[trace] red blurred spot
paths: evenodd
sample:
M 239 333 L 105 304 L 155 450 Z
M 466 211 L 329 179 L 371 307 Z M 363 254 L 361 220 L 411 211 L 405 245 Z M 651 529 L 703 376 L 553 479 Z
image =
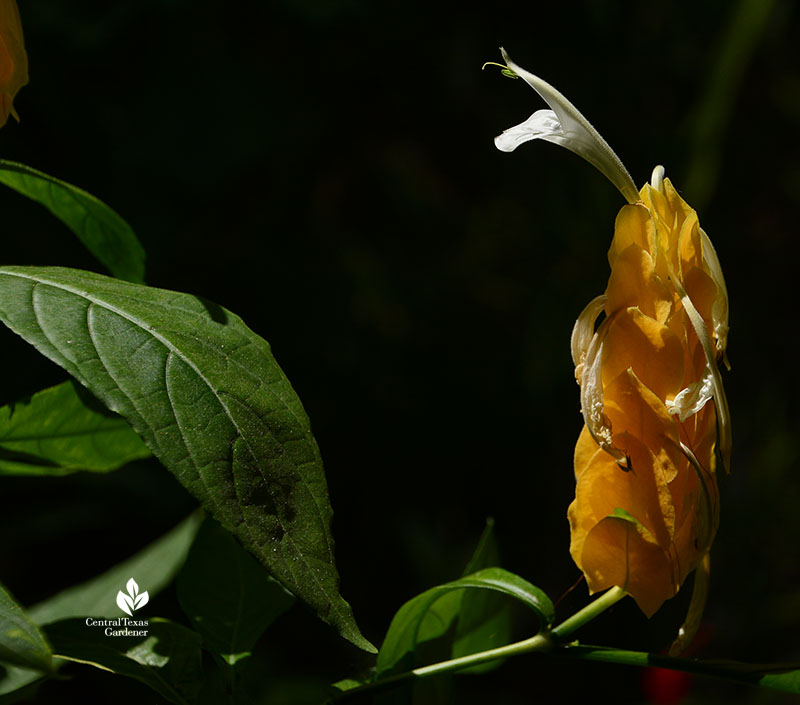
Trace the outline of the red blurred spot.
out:
M 653 705 L 677 705 L 686 695 L 690 690 L 692 676 L 687 673 L 654 667 L 645 667 L 642 673 L 642 689 L 647 701 Z

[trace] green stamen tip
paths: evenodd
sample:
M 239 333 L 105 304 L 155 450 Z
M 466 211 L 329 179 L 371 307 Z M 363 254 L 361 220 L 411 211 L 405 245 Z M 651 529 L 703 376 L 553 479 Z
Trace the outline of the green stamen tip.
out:
M 500 64 L 496 62 L 489 61 L 484 63 L 481 68 L 482 71 L 487 65 L 492 66 L 498 66 L 501 70 L 501 74 L 509 78 L 519 78 L 519 75 L 506 65 Z

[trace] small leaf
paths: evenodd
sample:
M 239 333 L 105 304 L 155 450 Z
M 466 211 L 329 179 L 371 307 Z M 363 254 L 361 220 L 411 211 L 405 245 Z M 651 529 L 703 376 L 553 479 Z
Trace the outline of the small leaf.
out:
M 104 573 L 88 581 L 69 588 L 28 609 L 29 617 L 40 626 L 71 617 L 82 617 L 115 618 L 119 616 L 114 598 L 118 587 L 132 574 L 136 575 L 154 596 L 170 583 L 184 561 L 201 522 L 202 512 L 195 512 L 167 533 L 157 539 L 133 556 L 113 567 Z
M 376 666 L 378 679 L 398 668 L 408 668 L 418 645 L 433 635 L 438 636 L 447 622 L 452 620 L 452 608 L 447 610 L 438 630 L 428 628 L 424 634 L 421 630 L 429 613 L 440 599 L 447 598 L 450 593 L 467 589 L 483 589 L 499 592 L 521 601 L 537 614 L 542 630 L 549 628 L 554 620 L 555 614 L 552 603 L 545 593 L 518 576 L 499 568 L 487 568 L 452 582 L 432 588 L 409 601 L 402 606 L 393 619 L 379 653 Z
M 140 552 L 101 575 L 86 582 L 67 589 L 27 610 L 28 618 L 40 626 L 71 617 L 84 619 L 88 616 L 115 618 L 120 615 L 114 599 L 114 590 L 132 573 L 138 575 L 154 594 L 159 592 L 171 582 L 178 568 L 183 562 L 200 524 L 202 512 L 195 512 L 169 532 L 147 546 Z M 42 678 L 41 672 L 7 666 L 5 676 L 0 669 L 0 695 L 11 693 L 29 685 Z
M 360 680 L 353 678 L 346 678 L 332 684 L 330 687 L 334 689 L 336 693 L 345 692 L 361 686 L 369 681 L 364 680 Z
M 295 602 L 294 598 L 227 532 L 214 522 L 207 519 L 200 530 L 176 582 L 178 599 L 185 613 L 190 617 L 195 628 L 202 636 L 208 648 L 221 656 L 230 664 L 248 653 L 266 628 Z
M 62 475 L 81 470 L 104 472 L 116 469 L 133 460 L 150 456 L 150 451 L 124 419 L 109 411 L 85 390 L 72 380 L 36 393 L 32 397 L 0 408 L 0 475 Z
M 42 672 L 0 663 L 0 703 L 4 705 L 11 703 L 32 701 L 35 690 L 38 686 L 37 681 L 41 681 L 45 676 Z
M 22 164 L 0 160 L 0 182 L 44 206 L 71 229 L 89 251 L 116 277 L 141 284 L 144 280 L 145 252 L 130 226 L 114 211 L 92 195 L 74 186 Z
M 340 596 L 330 526 L 332 515 L 321 457 L 302 404 L 272 356 L 269 344 L 250 330 L 238 317 L 214 304 L 183 294 L 136 285 L 86 272 L 60 268 L 0 267 L 0 320 L 89 388 L 106 406 L 124 416 L 160 460 L 226 529 L 233 532 L 286 588 L 308 603 L 323 620 L 333 625 L 343 637 L 367 651 L 375 648 L 359 633 L 350 605 Z
M 642 526 L 640 522 L 628 512 L 620 507 L 615 508 L 610 517 L 621 519 L 625 521 L 633 524 L 637 526 L 637 527 Z
M 511 623 L 512 613 L 510 601 L 501 594 L 486 590 L 468 590 L 463 593 L 451 654 L 454 658 L 498 647 L 509 643 L 512 634 Z M 489 519 L 474 555 L 464 572 L 468 574 L 484 568 L 499 565 L 499 555 L 494 534 L 494 521 Z M 502 665 L 503 660 L 495 660 L 463 670 L 460 673 L 485 673 Z
M 47 672 L 52 670 L 52 652 L 44 636 L 38 628 L 6 589 L 0 584 L 0 660 L 13 665 Z
M 59 658 L 92 666 L 138 680 L 148 686 L 171 703 L 186 705 L 195 699 L 202 682 L 202 668 L 199 636 L 192 631 L 167 620 L 155 618 L 148 620 L 148 636 L 106 636 L 103 628 L 88 626 L 82 619 L 71 619 L 47 626 L 46 632 Z

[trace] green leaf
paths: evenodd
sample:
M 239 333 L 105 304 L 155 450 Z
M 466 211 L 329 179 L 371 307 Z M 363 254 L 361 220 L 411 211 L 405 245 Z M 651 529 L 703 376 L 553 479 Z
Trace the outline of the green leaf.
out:
M 91 253 L 117 278 L 139 283 L 144 282 L 145 253 L 131 227 L 114 211 L 92 195 L 74 186 L 22 164 L 0 160 L 0 181 L 25 196 L 42 205 L 69 227 Z
M 271 354 L 268 343 L 248 329 L 238 317 L 216 305 L 185 294 L 145 287 L 82 271 L 59 268 L 0 267 L 0 318 L 12 329 L 92 391 L 107 407 L 125 417 L 158 458 L 225 528 L 235 534 L 286 588 L 309 604 L 323 620 L 334 625 L 345 638 L 367 651 L 375 649 L 358 631 L 350 607 L 339 594 L 330 527 L 332 516 L 321 458 L 302 405 Z
M 105 472 L 115 469 L 133 460 L 150 456 L 150 451 L 124 419 L 106 409 L 84 389 L 72 382 L 66 382 L 37 393 L 31 397 L 0 408 L 0 475 L 62 475 L 81 470 Z
M 462 617 L 462 607 L 469 594 L 494 594 L 489 591 L 478 591 L 454 590 L 442 594 L 436 601 L 429 605 L 417 628 L 416 637 L 416 644 L 420 645 L 435 641 L 449 632 L 454 624 L 458 625 Z M 493 520 L 489 519 L 476 548 L 475 552 L 468 563 L 463 575 L 469 575 L 479 570 L 496 564 L 496 549 L 493 538 Z M 509 602 L 500 596 L 501 602 Z M 472 669 L 466 669 L 462 672 L 468 672 Z
M 634 524 L 638 528 L 644 528 L 641 522 L 624 509 L 618 507 L 617 506 L 609 517 L 614 518 L 620 519 L 629 523 Z
M 509 643 L 512 634 L 511 623 L 512 614 L 511 603 L 503 595 L 487 590 L 465 590 L 463 594 L 451 653 L 454 658 L 498 647 Z M 493 530 L 494 522 L 490 518 L 482 535 L 475 553 L 465 572 L 469 574 L 483 568 L 499 565 L 499 556 Z M 485 673 L 498 667 L 504 662 L 498 659 L 463 670 L 460 673 Z
M 151 598 L 169 585 L 184 562 L 202 521 L 202 512 L 198 510 L 170 531 L 148 545 L 138 553 L 91 580 L 69 588 L 28 609 L 29 617 L 39 626 L 72 617 L 100 617 L 115 618 L 122 615 L 116 603 L 117 592 L 124 589 L 129 577 L 134 577 L 143 590 L 147 590 Z
M 0 705 L 30 700 L 32 695 L 46 676 L 40 671 L 21 668 L 8 664 L 0 663 Z M 58 666 L 56 661 L 53 666 Z
M 195 632 L 167 620 L 152 618 L 147 627 L 130 627 L 134 631 L 147 630 L 147 636 L 110 636 L 105 633 L 106 629 L 117 631 L 125 627 L 88 626 L 83 619 L 67 620 L 50 625 L 46 630 L 58 658 L 93 666 L 116 674 L 133 678 L 145 684 L 171 703 L 187 705 L 195 700 L 202 684 L 203 675 L 199 636 Z
M 123 589 L 129 577 L 134 576 L 152 598 L 171 582 L 188 553 L 202 520 L 202 511 L 198 510 L 166 534 L 154 541 L 138 553 L 91 580 L 69 588 L 26 610 L 29 618 L 40 626 L 72 617 L 100 617 L 115 618 L 121 615 L 115 599 L 118 590 Z M 41 672 L 13 668 L 8 666 L 4 675 L 0 669 L 0 696 L 16 691 L 43 677 Z
M 364 685 L 369 681 L 365 680 L 361 680 L 354 678 L 346 678 L 334 683 L 330 687 L 337 693 L 341 693 Z
M 265 629 L 279 616 L 291 607 L 295 600 L 231 535 L 208 518 L 203 524 L 191 548 L 187 560 L 176 581 L 178 600 L 208 648 L 221 656 L 231 665 L 248 654 Z
M 52 670 L 52 652 L 45 638 L 39 629 L 6 589 L 0 584 L 0 660 L 13 665 L 46 672 Z
M 465 576 L 487 567 L 499 566 L 499 553 L 494 532 L 494 519 L 489 517 L 473 554 L 464 570 L 463 575 Z
M 379 653 L 376 666 L 378 679 L 397 669 L 408 668 L 417 646 L 446 632 L 454 618 L 453 605 L 460 605 L 453 593 L 467 589 L 478 589 L 495 591 L 520 600 L 537 614 L 542 629 L 550 628 L 555 616 L 553 605 L 545 593 L 523 579 L 500 568 L 487 568 L 452 582 L 432 588 L 409 601 L 402 606 L 393 619 Z M 428 617 L 432 610 L 436 612 L 438 601 L 446 599 L 445 607 L 432 622 Z

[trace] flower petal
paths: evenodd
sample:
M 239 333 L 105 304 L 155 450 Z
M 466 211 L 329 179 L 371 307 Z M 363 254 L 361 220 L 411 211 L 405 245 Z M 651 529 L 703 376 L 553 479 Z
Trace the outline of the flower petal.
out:
M 558 129 L 555 124 L 548 122 L 547 132 L 526 137 L 513 144 L 513 137 L 508 137 L 508 143 L 514 145 L 508 151 L 531 139 L 541 138 L 567 148 L 580 156 L 597 168 L 617 187 L 629 203 L 636 203 L 639 199 L 638 191 L 630 175 L 618 157 L 596 130 L 571 102 L 548 83 L 515 64 L 504 50 L 500 48 L 506 65 L 529 84 L 545 101 L 552 111 L 548 118 L 555 119 Z M 529 120 L 511 131 L 519 130 L 535 118 L 538 113 L 534 113 Z
M 511 152 L 524 143 L 536 139 L 544 139 L 555 143 L 554 137 L 565 138 L 560 123 L 552 110 L 542 109 L 537 111 L 524 122 L 506 130 L 500 135 L 495 138 L 495 144 L 500 151 Z

